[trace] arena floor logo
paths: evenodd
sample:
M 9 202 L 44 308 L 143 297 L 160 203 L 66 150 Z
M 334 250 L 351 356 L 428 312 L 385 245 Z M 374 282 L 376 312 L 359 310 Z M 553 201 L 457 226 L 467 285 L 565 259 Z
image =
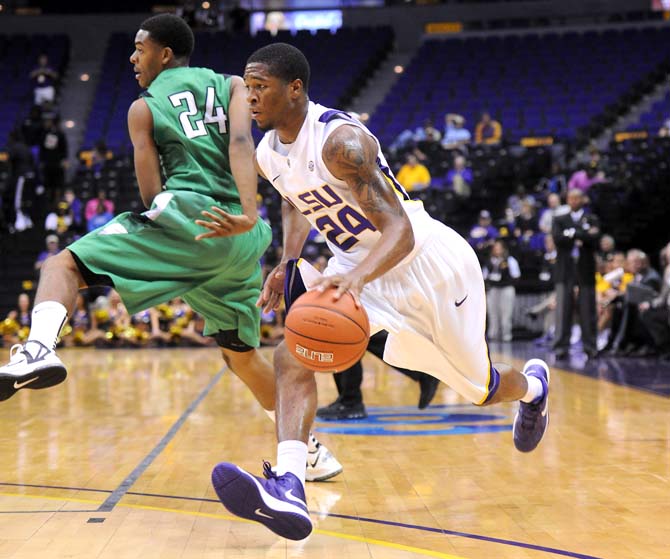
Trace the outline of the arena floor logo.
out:
M 325 421 L 317 419 L 317 431 L 323 433 L 349 435 L 405 436 L 446 435 L 462 435 L 510 431 L 512 426 L 507 415 L 480 412 L 471 405 L 438 405 L 422 411 L 410 406 L 367 408 L 368 415 L 367 419 L 339 421 Z

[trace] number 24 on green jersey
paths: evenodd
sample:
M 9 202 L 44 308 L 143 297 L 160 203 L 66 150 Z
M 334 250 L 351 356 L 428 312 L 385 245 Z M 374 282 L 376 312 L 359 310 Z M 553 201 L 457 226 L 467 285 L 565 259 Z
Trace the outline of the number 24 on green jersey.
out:
M 210 86 L 206 91 L 204 119 L 191 119 L 199 113 L 194 94 L 192 91 L 184 91 L 175 93 L 169 96 L 169 99 L 175 108 L 180 107 L 185 108 L 179 115 L 179 119 L 183 130 L 187 138 L 191 139 L 202 136 L 208 135 L 206 124 L 218 124 L 218 129 L 219 133 L 224 134 L 228 131 L 226 125 L 227 117 L 222 106 L 214 107 L 216 96 L 215 88 Z

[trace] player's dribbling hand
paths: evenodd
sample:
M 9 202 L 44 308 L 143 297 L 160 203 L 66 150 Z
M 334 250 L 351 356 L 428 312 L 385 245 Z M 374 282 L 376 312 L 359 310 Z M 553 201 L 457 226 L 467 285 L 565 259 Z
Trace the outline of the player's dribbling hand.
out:
M 362 278 L 352 273 L 346 274 L 338 274 L 330 276 L 324 276 L 318 279 L 312 286 L 323 293 L 326 290 L 330 287 L 338 287 L 334 297 L 335 300 L 340 299 L 343 294 L 347 292 L 351 294 L 357 307 L 361 307 L 360 294 L 363 288 L 364 282 Z
M 260 295 L 256 303 L 256 307 L 261 307 L 266 313 L 279 308 L 283 296 L 285 273 L 286 275 L 286 263 L 284 262 L 276 266 L 268 275 Z
M 215 206 L 210 207 L 214 213 L 205 210 L 200 213 L 210 220 L 208 221 L 200 219 L 194 221 L 196 224 L 210 230 L 208 232 L 199 234 L 194 238 L 197 240 L 220 237 L 227 237 L 246 233 L 254 227 L 255 223 L 251 218 L 244 214 L 239 215 L 231 214 Z

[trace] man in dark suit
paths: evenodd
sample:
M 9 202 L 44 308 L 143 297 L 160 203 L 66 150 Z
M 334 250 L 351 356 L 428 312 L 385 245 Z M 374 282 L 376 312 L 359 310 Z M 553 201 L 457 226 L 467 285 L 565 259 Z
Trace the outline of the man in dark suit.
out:
M 613 340 L 610 352 L 614 355 L 624 355 L 647 356 L 652 354 L 653 339 L 642 323 L 640 318 L 639 305 L 644 302 L 648 302 L 657 297 L 662 285 L 662 279 L 659 273 L 651 267 L 648 256 L 642 251 L 638 249 L 632 249 L 627 252 L 626 262 L 628 270 L 634 275 L 633 281 L 628 284 L 624 294 L 622 311 L 619 322 L 613 324 Z
M 572 189 L 567 194 L 567 203 L 570 209 L 569 213 L 553 217 L 552 233 L 557 249 L 557 257 L 554 273 L 557 301 L 555 352 L 557 359 L 566 358 L 569 348 L 573 313 L 574 287 L 578 286 L 578 305 L 583 347 L 586 354 L 591 358 L 597 356 L 596 307 L 595 284 L 596 260 L 595 256 L 600 236 L 600 224 L 597 216 L 584 212 L 586 200 L 582 190 Z

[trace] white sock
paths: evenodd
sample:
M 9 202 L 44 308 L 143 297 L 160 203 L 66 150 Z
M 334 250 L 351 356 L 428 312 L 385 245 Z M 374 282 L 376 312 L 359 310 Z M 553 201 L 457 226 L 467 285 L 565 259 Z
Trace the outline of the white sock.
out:
M 278 443 L 276 473 L 280 476 L 288 472 L 294 474 L 301 482 L 304 488 L 305 482 L 307 456 L 307 445 L 301 441 L 295 440 L 289 440 Z
M 51 350 L 55 350 L 57 339 L 61 329 L 64 325 L 67 319 L 67 310 L 61 303 L 54 301 L 45 301 L 35 306 L 32 311 L 31 320 L 31 329 L 29 334 L 27 343 L 31 341 L 38 341 Z
M 540 379 L 534 376 L 529 375 L 525 375 L 527 380 L 528 386 L 527 392 L 520 400 L 527 403 L 531 403 L 543 396 L 544 392 L 544 386 Z
M 310 430 L 307 446 L 308 453 L 314 453 L 317 451 L 320 444 Z M 263 410 L 273 423 L 276 423 L 276 416 L 274 410 L 267 410 Z

